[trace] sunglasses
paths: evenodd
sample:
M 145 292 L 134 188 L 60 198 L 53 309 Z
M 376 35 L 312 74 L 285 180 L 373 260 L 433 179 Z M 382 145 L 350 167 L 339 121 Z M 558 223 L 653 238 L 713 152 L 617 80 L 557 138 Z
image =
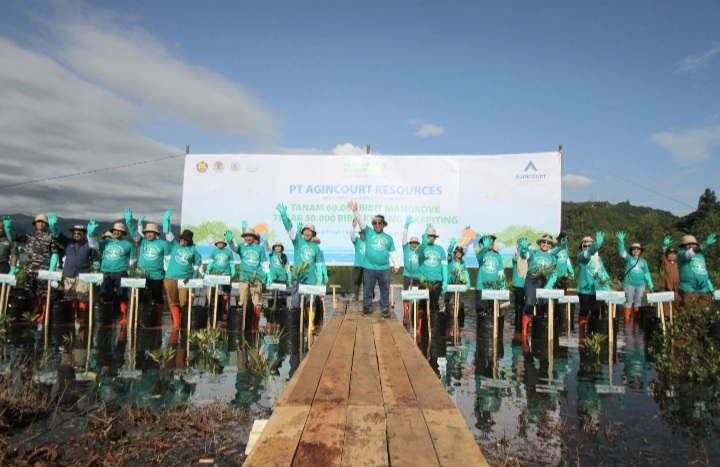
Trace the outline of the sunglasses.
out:
M 72 234 L 75 235 L 81 235 L 85 232 L 79 231 L 73 231 Z
M 641 248 L 637 247 L 632 247 L 631 250 L 641 250 Z
M 379 221 L 374 221 L 373 220 L 372 225 L 383 225 L 383 222 Z
M 551 244 L 551 242 L 546 240 L 543 240 L 538 243 L 542 244 Z

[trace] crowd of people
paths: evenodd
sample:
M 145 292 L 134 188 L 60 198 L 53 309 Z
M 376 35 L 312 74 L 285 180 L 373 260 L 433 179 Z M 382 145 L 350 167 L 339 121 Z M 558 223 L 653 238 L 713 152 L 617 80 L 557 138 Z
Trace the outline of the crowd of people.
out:
M 164 314 L 164 290 L 174 328 L 180 328 L 181 308 L 188 305 L 188 289 L 179 287 L 178 282 L 205 274 L 237 276 L 239 284 L 239 306 L 252 310 L 257 326 L 262 308 L 263 287 L 278 282 L 290 287 L 290 308 L 300 308 L 299 284 L 327 284 L 328 274 L 316 229 L 313 223 L 293 225 L 283 203 L 276 207 L 295 253 L 295 266 L 291 268 L 282 242 L 268 243 L 267 235 L 259 235 L 243 221 L 241 242 L 236 243 L 231 230 L 216 236 L 207 264 L 203 270 L 202 257 L 195 248 L 192 231 L 184 229 L 177 240 L 171 232 L 172 209 L 164 213 L 162 225 L 134 218 L 130 208 L 123 212 L 125 223 L 118 222 L 99 238 L 94 237 L 98 224 L 92 219 L 85 225 L 74 225 L 68 237 L 57 229 L 58 215 L 37 214 L 33 222 L 35 232 L 14 236 L 11 219 L 4 217 L 0 226 L 0 274 L 17 274 L 19 251 L 26 251 L 24 287 L 34 302 L 34 309 L 41 310 L 48 284 L 37 276 L 40 271 L 62 269 L 64 297 L 72 302 L 79 321 L 84 322 L 90 285 L 78 279 L 80 274 L 97 271 L 103 274 L 101 293 L 104 304 L 119 302 L 121 327 L 127 324 L 128 296 L 120 281 L 135 268 L 135 275 L 145 278 L 148 295 L 157 308 L 159 322 Z M 581 239 L 578 255 L 573 256 L 569 237 L 561 232 L 555 240 L 549 233 L 537 239 L 532 249 L 527 238 L 518 238 L 514 252 L 511 284 L 515 307 L 515 329 L 525 336 L 538 302 L 537 291 L 541 287 L 567 289 L 570 282 L 577 282 L 579 335 L 583 336 L 588 315 L 599 311 L 596 291 L 610 289 L 611 281 L 599 252 L 605 239 L 603 231 Z M 453 237 L 445 250 L 437 241 L 440 236 L 430 223 L 420 238 L 408 235 L 413 219 L 409 215 L 405 222 L 402 237 L 403 263 L 403 288 L 427 289 L 429 298 L 420 307 L 436 313 L 445 312 L 453 296 L 447 293 L 448 284 L 461 284 L 470 289 L 470 276 L 464 258 L 467 252 Z M 369 226 L 355 201 L 346 203 L 353 215 L 350 237 L 355 252 L 353 280 L 355 300 L 359 300 L 362 285 L 362 314 L 371 315 L 376 285 L 379 290 L 379 312 L 386 317 L 391 316 L 389 301 L 391 275 L 400 272 L 393 238 L 383 230 L 389 225 L 382 214 L 374 215 Z M 674 292 L 673 310 L 705 309 L 714 297 L 714 289 L 707 272 L 703 251 L 716 242 L 716 234 L 710 234 L 701 245 L 693 235 L 684 235 L 675 249 L 669 236 L 665 238 L 659 263 L 658 291 Z M 619 254 L 624 262 L 624 273 L 621 280 L 625 294 L 624 313 L 626 319 L 639 310 L 645 290 L 656 291 L 642 245 L 636 242 L 625 248 L 626 232 L 616 232 Z M 493 302 L 483 299 L 482 290 L 508 289 L 502 260 L 494 234 L 476 234 L 473 250 L 479 264 L 475 285 L 475 310 L 478 315 L 490 314 Z M 227 313 L 231 291 L 230 286 L 222 286 L 222 312 Z M 404 302 L 404 321 L 408 319 L 409 304 Z M 240 256 L 237 267 L 233 254 Z

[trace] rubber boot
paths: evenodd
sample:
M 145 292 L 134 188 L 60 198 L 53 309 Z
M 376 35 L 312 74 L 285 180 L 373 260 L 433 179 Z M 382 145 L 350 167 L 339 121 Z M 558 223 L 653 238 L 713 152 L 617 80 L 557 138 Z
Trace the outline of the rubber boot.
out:
M 405 301 L 407 302 L 403 302 L 403 326 L 407 326 L 409 322 L 409 314 L 410 302 Z
M 118 340 L 119 343 L 123 343 L 127 342 L 127 327 L 125 326 L 120 329 L 119 339 Z
M 38 294 L 36 301 L 36 307 L 35 312 L 39 311 L 40 312 L 40 316 L 37 320 L 38 323 L 43 323 L 44 325 L 45 319 L 45 300 L 43 300 L 43 296 L 38 292 L 37 294 Z
M 119 323 L 121 327 L 127 326 L 128 301 L 121 301 L 119 305 L 120 305 L 120 308 L 121 318 Z
M 222 315 L 222 320 L 226 322 L 228 318 L 228 311 L 229 301 L 230 297 L 226 295 L 224 297 L 223 295 Z
M 528 327 L 531 321 L 531 316 L 526 315 L 522 315 L 522 334 L 523 338 L 527 339 L 528 333 Z
M 526 337 L 526 334 L 522 340 L 522 351 L 525 355 L 526 354 L 530 352 L 530 348 L 527 336 Z
M 179 334 L 180 330 L 178 325 L 178 327 L 173 327 L 168 343 L 169 346 L 174 346 L 178 344 L 179 338 Z M 175 307 L 171 307 L 171 312 L 172 314 L 172 309 Z M 179 307 L 177 307 L 178 309 L 179 311 Z
M 416 337 L 418 337 L 422 335 L 422 328 L 424 313 L 425 313 L 424 309 L 419 309 L 417 313 L 417 332 Z
M 629 328 L 631 325 L 631 312 L 632 312 L 631 308 L 624 308 L 624 324 L 625 328 Z
M 181 311 L 179 306 L 173 306 L 169 308 L 171 309 L 170 310 L 173 322 L 173 330 L 178 329 L 180 328 L 181 322 Z M 177 338 L 176 340 L 175 344 L 176 342 L 177 344 Z
M 252 329 L 254 331 L 259 331 L 259 324 L 262 310 L 262 306 L 257 304 L 254 308 L 253 326 Z
M 80 325 L 84 325 L 86 317 L 88 306 L 88 302 L 81 301 L 79 302 L 78 303 L 78 310 L 77 314 L 78 318 L 78 322 Z
M 579 316 L 578 318 L 579 334 L 579 341 L 580 341 L 584 340 L 586 332 L 586 330 L 587 316 Z
M 162 322 L 164 311 L 164 304 L 162 303 L 158 303 L 157 305 L 156 303 L 157 311 L 157 324 L 158 326 L 162 326 Z

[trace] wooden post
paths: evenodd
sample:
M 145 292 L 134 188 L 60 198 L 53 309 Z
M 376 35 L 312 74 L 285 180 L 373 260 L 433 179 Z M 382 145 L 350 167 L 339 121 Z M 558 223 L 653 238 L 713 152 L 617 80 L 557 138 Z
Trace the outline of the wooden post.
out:
M 311 348 L 314 338 L 314 314 L 315 316 L 314 307 L 314 302 L 315 296 L 310 294 L 311 301 L 310 299 L 310 305 L 308 313 L 309 320 L 308 329 L 308 348 Z
M 658 317 L 660 317 L 662 323 L 663 333 L 667 332 L 666 331 L 666 323 L 664 314 L 662 304 L 660 301 L 656 306 L 657 313 Z M 670 307 L 672 307 L 673 306 L 671 304 Z M 671 309 L 671 314 L 672 312 L 672 308 Z
M 337 304 L 336 293 L 336 289 L 340 287 L 340 285 L 330 285 L 330 287 L 332 290 L 333 302 L 332 300 L 333 307 L 333 311 L 336 310 Z
M 189 339 L 191 328 L 192 311 L 193 305 L 193 297 L 192 288 L 188 288 L 187 321 L 187 335 L 186 339 L 188 342 L 188 360 L 189 358 Z
M 554 303 L 553 299 L 549 298 L 548 301 L 548 340 L 551 341 L 554 339 Z
M 47 280 L 47 294 L 45 306 L 44 327 L 44 345 L 46 349 L 48 345 L 48 338 L 49 334 L 48 329 L 50 325 L 50 311 L 51 291 L 52 287 L 51 284 L 52 280 Z
M 608 304 L 608 341 L 611 346 L 614 340 L 613 324 L 615 303 L 611 301 Z
M 428 331 L 429 343 L 432 339 L 432 330 L 431 309 L 431 304 L 429 299 L 428 298 L 427 305 L 427 323 Z M 429 353 L 430 346 L 428 343 L 428 351 Z
M 138 322 L 139 318 L 139 290 L 135 288 L 135 305 L 134 326 L 134 330 L 137 331 Z M 156 312 L 154 309 L 151 313 Z
M 417 305 L 418 307 L 418 302 L 417 300 L 413 300 L 413 311 L 414 315 L 413 326 L 413 330 L 414 334 L 413 336 L 417 341 L 417 324 L 418 310 Z
M 93 292 L 95 284 L 90 282 L 89 287 L 89 301 L 88 306 L 89 310 L 86 318 L 88 321 L 87 347 L 86 368 L 86 372 L 89 371 L 90 355 L 92 338 L 93 326 L 94 308 L 93 303 L 94 301 Z
M 669 306 L 669 315 L 670 325 L 674 324 L 673 323 L 673 302 L 668 302 Z
M 218 302 L 219 288 L 219 284 L 215 284 L 215 292 L 214 303 L 213 314 L 212 327 L 215 328 L 217 327 L 217 312 Z
M 3 283 L 1 288 L 0 295 L 0 315 L 1 317 L 4 313 L 5 315 L 6 307 L 6 298 L 7 284 Z
M 246 309 L 248 301 L 248 296 L 250 293 L 250 286 L 248 283 L 248 287 L 243 300 L 242 307 L 242 321 L 241 328 L 243 332 L 245 331 L 246 311 Z M 241 296 L 242 296 L 242 291 L 241 286 L 239 291 Z
M 571 333 L 571 317 L 572 319 L 571 304 L 567 302 L 566 307 L 566 320 L 567 336 L 569 337 Z
M 459 328 L 459 321 L 458 317 L 459 311 L 459 296 L 460 296 L 459 292 L 454 292 L 454 316 L 453 325 L 454 333 L 453 331 L 455 345 L 459 344 L 458 343 L 459 331 L 458 326 Z
M 302 342 L 302 337 L 304 330 L 304 304 L 305 300 L 304 299 L 304 295 L 300 295 L 301 300 L 300 307 L 300 327 L 299 325 L 300 333 L 300 339 Z
M 499 304 L 499 300 L 493 300 L 493 339 L 495 342 L 498 338 L 498 328 L 497 330 L 498 324 Z

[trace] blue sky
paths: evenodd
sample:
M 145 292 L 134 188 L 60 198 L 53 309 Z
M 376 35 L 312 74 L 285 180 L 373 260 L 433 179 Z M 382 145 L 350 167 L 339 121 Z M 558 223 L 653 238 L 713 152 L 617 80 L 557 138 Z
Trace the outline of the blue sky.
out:
M 3 211 L 31 213 L 53 210 L 64 216 L 114 218 L 127 206 L 157 218 L 168 206 L 180 210 L 183 147 L 190 143 L 192 153 L 362 154 L 367 143 L 380 155 L 501 154 L 553 151 L 563 144 L 563 199 L 569 201 L 605 200 L 654 207 L 682 215 L 693 211 L 704 188 L 718 189 L 720 139 L 720 1 L 559 2 L 555 1 L 234 1 L 5 1 L 0 4 L 0 150 Z

